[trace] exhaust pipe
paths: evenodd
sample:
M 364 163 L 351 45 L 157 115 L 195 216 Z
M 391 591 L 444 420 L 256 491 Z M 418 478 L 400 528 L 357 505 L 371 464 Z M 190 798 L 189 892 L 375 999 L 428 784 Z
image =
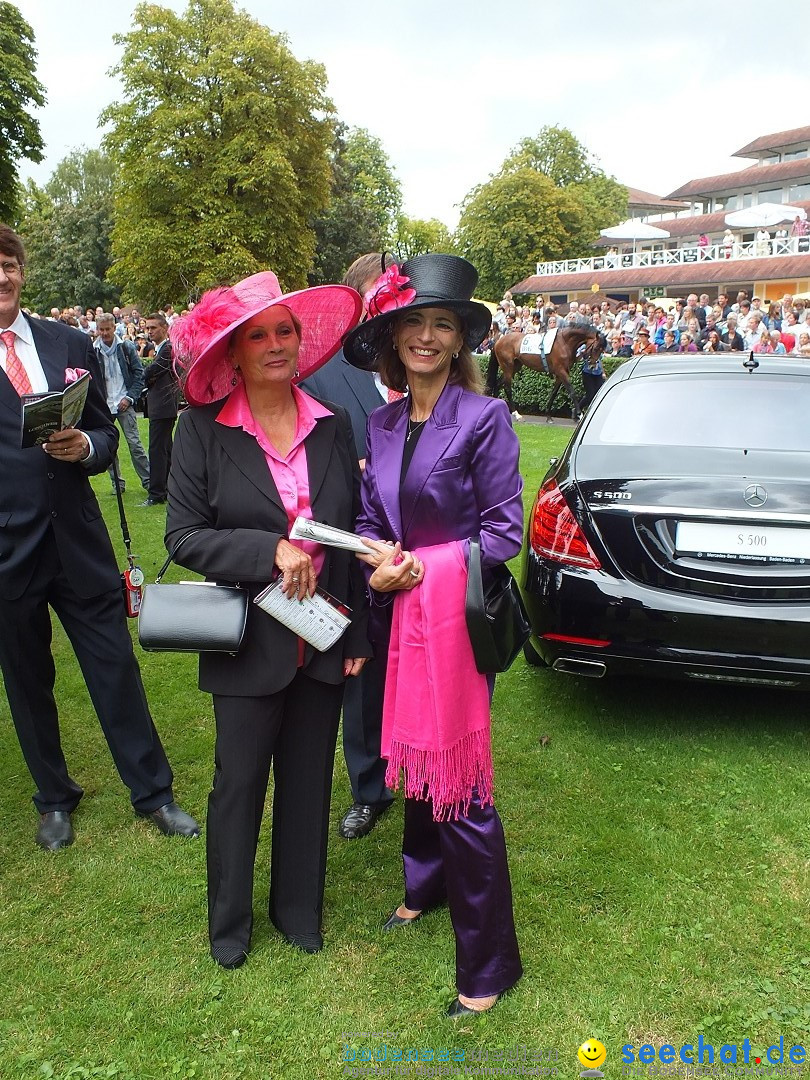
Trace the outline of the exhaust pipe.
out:
M 601 678 L 605 676 L 607 669 L 606 664 L 600 661 L 561 657 L 552 662 L 552 670 L 594 678 Z

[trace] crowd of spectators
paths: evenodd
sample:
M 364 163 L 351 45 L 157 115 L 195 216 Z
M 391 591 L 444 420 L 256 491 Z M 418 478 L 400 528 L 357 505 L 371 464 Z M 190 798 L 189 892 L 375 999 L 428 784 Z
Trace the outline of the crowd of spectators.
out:
M 486 351 L 501 333 L 535 333 L 586 319 L 604 332 L 607 342 L 606 355 L 624 357 L 661 352 L 700 352 L 746 351 L 810 356 L 810 309 L 802 299 L 785 294 L 781 301 L 767 304 L 759 297 L 740 290 L 733 302 L 728 294 L 722 292 L 713 300 L 706 294 L 691 293 L 685 298 L 663 302 L 652 299 L 618 303 L 605 299 L 592 304 L 572 301 L 564 313 L 538 297 L 534 306 L 515 305 L 508 291 L 498 306 L 489 338 L 482 344 L 481 351 Z
M 136 307 L 121 308 L 116 306 L 111 309 L 115 322 L 115 334 L 121 340 L 125 339 L 133 342 L 141 359 L 149 359 L 154 355 L 155 347 L 147 332 L 146 325 L 147 316 L 141 315 Z M 104 308 L 100 306 L 83 309 L 80 304 L 63 308 L 52 308 L 47 317 L 29 309 L 25 309 L 31 318 L 45 318 L 50 321 L 59 321 L 75 327 L 95 340 L 98 335 L 96 322 L 98 317 L 104 313 Z M 186 311 L 176 313 L 172 305 L 168 303 L 162 310 L 169 326 Z

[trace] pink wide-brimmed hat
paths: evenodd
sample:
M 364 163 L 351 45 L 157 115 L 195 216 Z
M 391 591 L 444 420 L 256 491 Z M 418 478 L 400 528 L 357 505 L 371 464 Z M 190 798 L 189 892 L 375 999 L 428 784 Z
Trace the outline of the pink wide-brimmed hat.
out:
M 169 334 L 172 343 L 174 363 L 181 379 L 186 399 L 193 405 L 202 405 L 224 399 L 242 377 L 234 368 L 228 356 L 231 334 L 240 325 L 271 306 L 282 304 L 296 316 L 302 327 L 296 381 L 306 378 L 326 363 L 340 348 L 343 335 L 358 322 L 362 308 L 362 300 L 356 291 L 344 285 L 318 286 L 286 294 L 282 293 L 277 277 L 272 271 L 262 271 L 228 287 L 217 288 L 204 293 L 194 308 L 171 326 Z

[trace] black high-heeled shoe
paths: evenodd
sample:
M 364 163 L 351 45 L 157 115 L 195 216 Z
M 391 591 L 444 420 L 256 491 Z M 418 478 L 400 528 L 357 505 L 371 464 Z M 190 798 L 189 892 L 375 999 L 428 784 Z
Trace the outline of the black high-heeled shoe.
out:
M 412 917 L 402 917 L 397 914 L 396 908 L 382 927 L 382 932 L 388 932 L 395 929 L 413 924 L 421 918 L 423 914 L 421 911 L 416 915 Z

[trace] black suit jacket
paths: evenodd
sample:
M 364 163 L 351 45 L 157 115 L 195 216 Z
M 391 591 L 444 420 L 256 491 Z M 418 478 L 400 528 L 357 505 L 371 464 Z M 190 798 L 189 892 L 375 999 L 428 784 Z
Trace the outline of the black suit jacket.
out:
M 172 419 L 176 417 L 178 409 L 178 388 L 172 365 L 172 352 L 170 340 L 166 339 L 162 342 L 150 364 L 145 368 L 145 381 L 147 389 L 147 407 L 149 419 Z
M 337 403 L 347 410 L 351 420 L 355 443 L 360 457 L 365 459 L 367 420 L 371 412 L 384 404 L 371 373 L 354 367 L 346 362 L 342 349 L 322 368 L 301 383 L 303 389 L 319 398 Z
M 28 319 L 36 349 L 51 390 L 64 390 L 66 367 L 89 369 L 92 375 L 86 404 L 79 425 L 91 438 L 97 456 L 89 468 L 79 463 L 63 463 L 50 458 L 39 446 L 21 449 L 21 402 L 5 374 L 0 369 L 0 596 L 9 601 L 22 596 L 37 569 L 39 548 L 52 528 L 63 568 L 75 592 L 83 598 L 93 597 L 121 585 L 112 544 L 87 475 L 100 472 L 109 467 L 118 442 L 118 433 L 100 388 L 103 384 L 95 352 L 89 337 L 63 323 Z
M 200 530 L 179 549 L 178 562 L 213 581 L 243 583 L 252 598 L 272 580 L 277 543 L 290 531 L 286 512 L 258 442 L 244 430 L 216 423 L 223 401 L 206 406 L 190 408 L 181 415 L 176 432 L 168 490 L 167 549 L 171 551 L 188 532 Z M 200 690 L 234 696 L 262 696 L 278 692 L 292 680 L 297 670 L 298 638 L 274 619 L 250 602 L 245 637 L 238 655 L 206 653 L 200 655 Z M 313 519 L 351 531 L 359 508 L 359 469 L 348 417 L 338 406 L 329 406 L 335 414 L 318 420 L 305 442 Z M 323 654 L 306 646 L 304 668 L 310 677 L 333 685 L 343 680 L 343 657 L 371 656 L 366 627 L 367 613 L 364 577 L 355 555 L 328 547 L 318 584 L 353 609 L 353 622 L 338 644 Z

